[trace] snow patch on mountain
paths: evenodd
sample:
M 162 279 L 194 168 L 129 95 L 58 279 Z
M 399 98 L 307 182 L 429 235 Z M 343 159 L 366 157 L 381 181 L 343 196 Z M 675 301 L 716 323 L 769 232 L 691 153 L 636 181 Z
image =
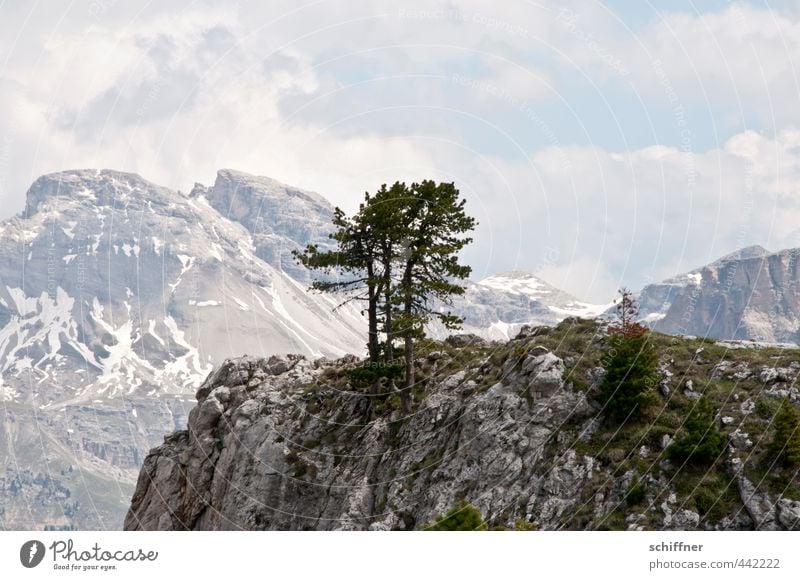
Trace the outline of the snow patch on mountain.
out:
M 553 286 L 531 273 L 515 271 L 493 275 L 476 282 L 467 282 L 464 295 L 454 297 L 452 311 L 464 318 L 463 330 L 490 340 L 506 340 L 515 336 L 523 325 L 553 325 L 568 317 L 595 317 L 606 311 L 607 305 L 596 305 L 580 301 L 575 297 Z M 431 332 L 435 336 L 443 336 L 447 333 L 434 325 Z
M 481 280 L 477 284 L 503 293 L 536 297 L 542 296 L 551 293 L 548 288 L 547 284 L 530 274 L 519 272 L 494 275 Z

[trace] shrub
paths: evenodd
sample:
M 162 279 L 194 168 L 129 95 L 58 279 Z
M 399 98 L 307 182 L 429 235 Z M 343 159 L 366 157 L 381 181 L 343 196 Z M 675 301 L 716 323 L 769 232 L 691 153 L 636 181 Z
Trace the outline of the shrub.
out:
M 620 423 L 631 417 L 637 409 L 641 410 L 649 401 L 652 388 L 658 381 L 658 355 L 655 346 L 651 341 L 648 328 L 637 322 L 638 306 L 632 292 L 623 287 L 620 291 L 621 298 L 617 303 L 617 322 L 609 327 L 608 349 L 601 361 L 606 372 L 600 387 L 599 398 L 606 407 L 607 418 L 616 423 Z
M 537 529 L 537 527 L 534 523 L 529 521 L 525 519 L 517 519 L 514 523 L 514 531 L 533 531 Z
M 755 411 L 761 418 L 768 419 L 772 419 L 780 408 L 781 404 L 774 399 L 766 397 L 760 397 L 756 400 L 755 407 Z
M 347 371 L 348 376 L 352 385 L 357 388 L 367 388 L 373 386 L 380 378 L 395 379 L 401 379 L 403 375 L 403 367 L 397 364 L 393 365 L 383 364 L 367 364 L 367 365 L 355 367 Z
M 444 516 L 437 516 L 436 521 L 423 528 L 429 531 L 468 531 L 485 530 L 489 527 L 484 520 L 478 508 L 463 499 L 459 504 L 450 510 Z
M 726 503 L 729 501 L 727 488 L 723 487 L 708 486 L 701 484 L 693 491 L 691 496 L 697 511 L 702 516 L 711 519 L 720 519 L 727 514 L 729 507 Z
M 770 453 L 773 458 L 786 464 L 792 465 L 800 463 L 800 417 L 795 407 L 785 398 L 773 420 L 773 439 L 769 447 Z
M 666 449 L 667 457 L 676 462 L 684 462 L 697 465 L 713 463 L 724 450 L 726 442 L 725 436 L 716 428 L 714 417 L 714 409 L 708 399 L 704 396 L 698 399 L 690 411 L 685 424 L 685 435 L 679 438 Z
M 640 504 L 645 498 L 647 491 L 647 486 L 640 480 L 635 482 L 632 482 L 626 493 L 625 500 L 628 506 L 634 506 Z

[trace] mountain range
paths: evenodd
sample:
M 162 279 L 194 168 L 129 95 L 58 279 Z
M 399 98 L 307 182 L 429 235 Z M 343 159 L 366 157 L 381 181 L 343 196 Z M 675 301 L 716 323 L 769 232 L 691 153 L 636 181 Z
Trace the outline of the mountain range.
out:
M 336 298 L 307 291 L 311 275 L 294 261 L 291 253 L 311 242 L 326 248 L 333 208 L 322 196 L 274 181 L 231 170 L 220 170 L 212 186 L 196 184 L 188 194 L 161 187 L 133 174 L 107 170 L 73 170 L 42 176 L 29 188 L 24 212 L 0 224 L 0 397 L 3 425 L 0 435 L 0 529 L 119 529 L 144 455 L 169 432 L 185 427 L 196 389 L 209 372 L 227 358 L 247 354 L 266 357 L 294 352 L 310 359 L 364 353 L 364 316 L 355 304 L 337 308 Z M 796 249 L 773 254 L 751 247 L 692 272 L 644 288 L 639 295 L 642 317 L 660 331 L 728 339 L 792 342 L 799 338 Z M 553 325 L 569 317 L 594 317 L 608 312 L 609 305 L 586 304 L 527 272 L 510 272 L 467 283 L 465 294 L 455 299 L 454 310 L 464 318 L 463 331 L 494 340 L 509 340 L 525 325 Z
M 689 335 L 735 340 L 748 340 L 772 343 L 797 343 L 800 339 L 800 274 L 798 267 L 799 249 L 788 249 L 772 253 L 760 246 L 750 246 L 725 256 L 707 265 L 656 284 L 647 285 L 639 294 L 640 314 L 656 330 L 670 334 Z

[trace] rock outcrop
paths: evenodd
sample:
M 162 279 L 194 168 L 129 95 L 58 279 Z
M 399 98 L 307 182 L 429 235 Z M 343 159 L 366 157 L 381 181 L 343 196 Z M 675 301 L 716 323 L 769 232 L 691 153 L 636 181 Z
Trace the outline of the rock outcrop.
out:
M 796 529 L 798 502 L 775 498 L 739 478 L 742 497 L 712 519 L 703 516 L 672 487 L 681 481 L 659 469 L 658 453 L 641 444 L 631 454 L 619 449 L 593 452 L 587 442 L 597 440 L 601 419 L 588 391 L 573 385 L 565 362 L 546 348 L 530 344 L 530 337 L 522 336 L 501 348 L 485 343 L 469 354 L 476 357 L 462 368 L 452 367 L 450 355 L 439 350 L 430 353 L 421 367 L 430 373 L 410 415 L 403 415 L 389 394 L 372 401 L 366 391 L 352 388 L 347 379 L 353 360 L 262 359 L 249 357 L 228 360 L 207 378 L 200 390 L 186 430 L 173 433 L 146 456 L 125 522 L 126 530 L 419 530 L 465 498 L 476 506 L 492 527 L 538 529 Z M 639 465 L 653 467 L 642 476 Z M 499 375 L 492 375 L 492 365 L 499 365 Z
M 457 497 L 468 497 L 494 520 L 509 523 L 524 517 L 548 528 L 559 527 L 562 513 L 581 502 L 580 483 L 596 475 L 597 468 L 589 458 L 578 458 L 573 450 L 555 458 L 545 452 L 562 425 L 579 423 L 591 413 L 585 397 L 562 382 L 563 362 L 549 352 L 530 359 L 506 381 L 481 388 L 462 371 L 446 377 L 409 418 L 396 413 L 364 423 L 361 408 L 365 398 L 346 391 L 337 395 L 337 415 L 328 420 L 308 409 L 314 399 L 331 395 L 303 389 L 337 362 L 292 360 L 291 369 L 276 375 L 268 360 L 245 357 L 228 361 L 210 376 L 198 392 L 198 403 L 189 416 L 189 430 L 173 433 L 145 459 L 125 529 L 413 529 L 450 508 Z

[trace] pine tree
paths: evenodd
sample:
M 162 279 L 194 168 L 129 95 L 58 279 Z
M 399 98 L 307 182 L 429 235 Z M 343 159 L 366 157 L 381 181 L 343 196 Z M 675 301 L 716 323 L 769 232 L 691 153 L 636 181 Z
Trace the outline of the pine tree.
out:
M 724 451 L 726 442 L 725 436 L 718 430 L 714 419 L 715 411 L 707 397 L 702 396 L 694 404 L 684 424 L 685 434 L 667 448 L 667 455 L 671 460 L 682 463 L 686 462 L 692 464 L 700 465 L 713 463 Z
M 390 188 L 384 184 L 362 208 L 361 213 L 363 221 L 369 223 L 375 239 L 377 260 L 380 264 L 383 295 L 380 308 L 383 324 L 383 332 L 385 336 L 384 349 L 384 361 L 391 364 L 394 360 L 394 342 L 396 338 L 393 315 L 396 301 L 394 294 L 396 283 L 396 266 L 400 257 L 405 250 L 404 241 L 406 236 L 403 221 L 403 217 L 410 198 L 406 184 L 401 182 L 395 182 Z
M 773 439 L 769 448 L 772 457 L 789 465 L 795 465 L 800 463 L 800 414 L 786 397 L 773 420 Z
M 398 181 L 390 187 L 384 185 L 373 195 L 367 193 L 357 213 L 350 218 L 336 207 L 333 223 L 335 230 L 330 237 L 338 244 L 335 250 L 322 251 L 312 244 L 294 256 L 309 269 L 322 271 L 327 277 L 315 280 L 311 288 L 319 291 L 344 293 L 346 297 L 339 306 L 355 300 L 367 302 L 369 357 L 374 362 L 383 361 L 391 363 L 394 357 L 394 340 L 404 340 L 405 388 L 400 392 L 404 408 L 408 409 L 414 380 L 414 340 L 424 335 L 425 325 L 435 318 L 449 329 L 457 328 L 462 320 L 441 307 L 452 304 L 452 295 L 463 294 L 464 288 L 458 283 L 470 274 L 471 267 L 460 264 L 458 254 L 472 239 L 464 236 L 475 227 L 476 221 L 465 213 L 465 202 L 453 183 L 442 183 L 426 180 L 409 185 Z M 386 337 L 382 349 L 379 335 L 380 329 Z
M 338 244 L 335 250 L 321 251 L 317 245 L 308 245 L 303 252 L 294 252 L 295 258 L 303 265 L 312 270 L 320 270 L 325 274 L 324 278 L 314 280 L 311 286 L 312 290 L 331 293 L 343 293 L 346 297 L 337 308 L 353 301 L 362 301 L 367 303 L 368 326 L 368 354 L 371 362 L 378 362 L 379 356 L 378 311 L 381 297 L 383 280 L 378 263 L 378 241 L 369 222 L 364 219 L 364 208 L 370 203 L 371 197 L 368 192 L 358 214 L 349 218 L 338 206 L 334 211 L 333 224 L 335 231 L 328 236 Z
M 650 340 L 648 329 L 634 320 L 638 311 L 632 292 L 624 288 L 620 290 L 621 298 L 617 305 L 618 322 L 609 327 L 608 348 L 602 360 L 602 366 L 606 372 L 600 387 L 600 400 L 606 407 L 606 413 L 609 420 L 618 423 L 637 416 L 636 411 L 645 405 L 653 386 L 657 383 L 657 372 L 658 358 L 656 349 Z
M 465 289 L 457 282 L 468 277 L 472 268 L 459 263 L 458 254 L 473 239 L 464 236 L 475 228 L 476 220 L 465 213 L 466 200 L 460 198 L 460 193 L 453 183 L 439 183 L 427 180 L 410 186 L 402 218 L 402 233 L 404 250 L 400 258 L 401 274 L 395 294 L 395 302 L 399 307 L 397 316 L 404 342 L 405 371 L 405 387 L 403 391 L 403 405 L 408 410 L 411 390 L 415 382 L 414 363 L 414 340 L 424 335 L 424 326 L 433 319 L 437 319 L 446 329 L 457 329 L 462 321 L 451 312 L 440 309 L 440 305 L 452 305 L 452 295 L 464 294 Z

